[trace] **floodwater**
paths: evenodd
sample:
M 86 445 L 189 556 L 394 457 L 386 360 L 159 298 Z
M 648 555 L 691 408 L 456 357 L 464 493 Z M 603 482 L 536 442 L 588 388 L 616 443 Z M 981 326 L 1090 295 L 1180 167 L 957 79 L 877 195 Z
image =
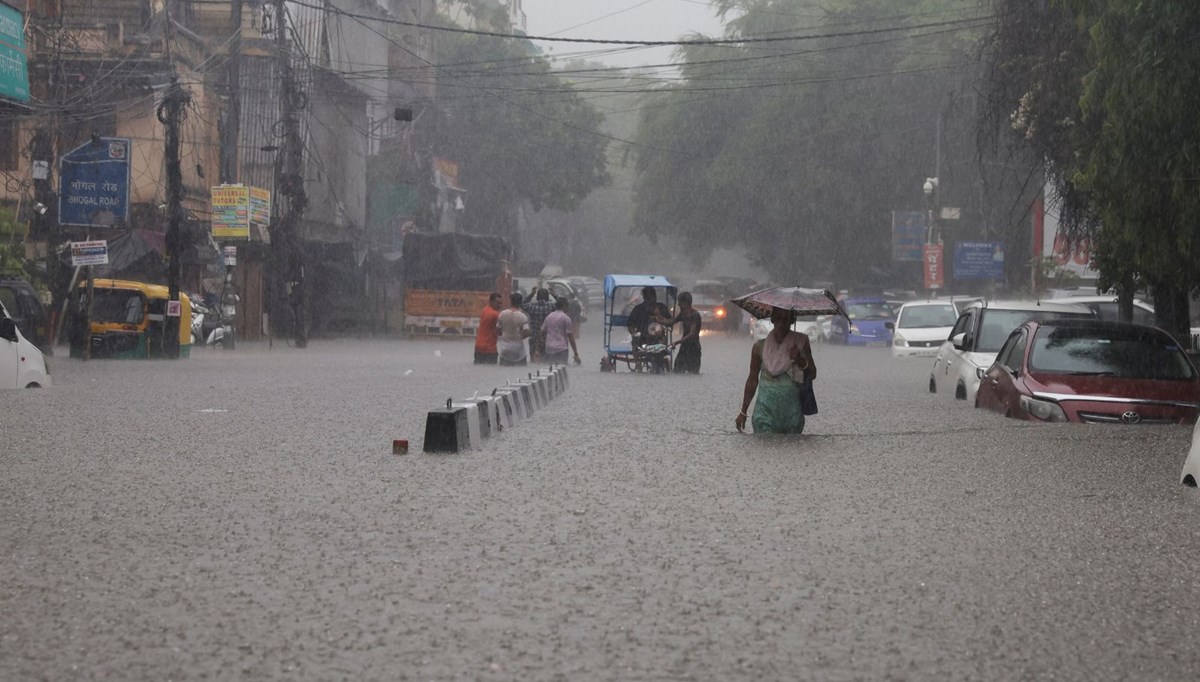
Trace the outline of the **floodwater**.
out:
M 1193 679 L 1200 666 L 1198 493 L 1177 483 L 1191 429 L 1023 424 L 926 393 L 929 360 L 892 361 L 883 349 L 817 348 L 819 412 L 802 437 L 754 437 L 733 429 L 749 357 L 749 341 L 706 335 L 700 378 L 599 373 L 599 338 L 593 325 L 583 340 L 584 366 L 572 369 L 570 390 L 534 417 L 465 454 L 427 456 L 419 452 L 426 410 L 524 376 L 518 369 L 473 367 L 470 342 L 314 341 L 307 350 L 241 343 L 236 351 L 200 350 L 178 363 L 52 360 L 53 389 L 5 393 L 0 425 L 0 679 L 111 679 L 514 680 Z M 395 437 L 413 442 L 407 457 L 390 453 Z

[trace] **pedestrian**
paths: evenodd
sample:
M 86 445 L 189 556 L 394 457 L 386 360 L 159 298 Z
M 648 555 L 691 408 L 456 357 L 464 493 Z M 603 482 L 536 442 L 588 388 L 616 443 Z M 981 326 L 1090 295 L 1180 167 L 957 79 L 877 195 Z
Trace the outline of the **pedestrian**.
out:
M 755 433 L 802 433 L 805 424 L 800 395 L 802 382 L 816 379 L 816 369 L 807 335 L 791 330 L 795 315 L 791 311 L 774 307 L 770 318 L 773 328 L 764 339 L 755 342 L 752 348 L 749 374 L 746 381 L 741 409 L 734 421 L 738 431 L 744 431 L 751 400 L 756 397 L 752 425 Z
M 583 320 L 583 306 L 578 296 L 570 295 L 567 313 L 573 324 L 573 333 L 576 340 L 580 339 L 581 327 Z
M 524 340 L 531 336 L 531 332 L 528 317 L 521 309 L 522 297 L 518 292 L 510 295 L 510 307 L 499 313 L 497 321 L 497 326 L 500 336 L 497 345 L 499 361 L 499 365 L 527 365 L 528 359 Z
M 498 326 L 498 321 L 502 305 L 502 295 L 494 291 L 489 297 L 488 304 L 482 309 L 476 335 L 474 358 L 474 364 L 489 365 L 497 365 L 498 355 L 497 344 L 499 331 Z
M 576 346 L 573 324 L 567 312 L 569 305 L 568 300 L 564 297 L 556 299 L 556 310 L 547 316 L 542 326 L 544 357 L 545 361 L 550 364 L 566 364 L 568 360 L 568 352 L 573 353 L 573 358 L 576 365 L 581 364 L 581 359 Z
M 680 338 L 672 343 L 672 347 L 678 346 L 679 350 L 675 360 L 674 373 L 686 373 L 699 374 L 701 362 L 701 352 L 700 337 L 702 322 L 700 314 L 693 306 L 693 295 L 686 291 L 679 294 L 678 301 L 680 308 L 679 312 L 672 324 L 681 324 Z
M 537 288 L 535 298 L 524 306 L 523 310 L 527 314 L 532 335 L 529 338 L 529 355 L 534 362 L 539 362 L 543 353 L 541 328 L 544 321 L 549 314 L 554 311 L 555 305 L 550 299 L 549 291 L 545 288 Z

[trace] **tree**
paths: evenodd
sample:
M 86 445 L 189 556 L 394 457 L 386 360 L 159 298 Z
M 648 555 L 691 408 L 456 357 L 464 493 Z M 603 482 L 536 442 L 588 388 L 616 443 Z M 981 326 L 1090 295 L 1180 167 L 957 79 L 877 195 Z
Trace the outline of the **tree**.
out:
M 1190 85 L 1200 73 L 1200 55 L 1193 48 L 1194 36 L 1200 33 L 1200 6 L 1168 0 L 1051 0 L 1045 4 L 1022 0 L 996 0 L 998 26 L 989 45 L 991 124 L 1011 115 L 1018 143 L 1029 146 L 1045 159 L 1049 175 L 1063 199 L 1063 226 L 1075 236 L 1093 238 L 1103 286 L 1115 286 L 1126 301 L 1140 282 L 1149 288 L 1155 299 L 1157 323 L 1183 340 L 1188 334 L 1188 296 L 1200 280 L 1196 269 L 1200 250 L 1200 198 L 1195 191 L 1195 178 L 1200 176 L 1200 122 L 1194 117 L 1200 96 Z
M 717 0 L 715 8 L 726 20 L 726 37 L 826 34 L 814 40 L 732 46 L 688 46 L 680 52 L 683 79 L 646 96 L 639 135 L 636 229 L 648 235 L 678 238 L 699 262 L 716 246 L 742 245 L 775 281 L 829 281 L 850 285 L 920 284 L 918 265 L 892 261 L 890 215 L 893 210 L 920 210 L 923 206 L 922 183 L 941 166 L 942 204 L 963 207 L 961 222 L 945 224 L 948 239 L 1002 237 L 1021 223 L 996 207 L 1012 208 L 1013 185 L 997 189 L 997 162 L 986 173 L 977 155 L 974 131 L 978 66 L 972 58 L 982 34 L 971 7 L 948 0 Z M 1023 248 L 1029 239 L 1021 235 L 1010 242 Z M 948 25 L 930 18 L 957 20 Z
M 516 237 L 517 208 L 525 201 L 535 212 L 545 207 L 571 211 L 592 191 L 610 181 L 605 169 L 606 138 L 600 133 L 601 115 L 563 80 L 552 73 L 549 62 L 526 40 L 461 34 L 440 35 L 436 53 L 440 67 L 438 81 L 441 112 L 434 152 L 460 164 L 460 182 L 467 191 L 463 228 L 468 231 Z

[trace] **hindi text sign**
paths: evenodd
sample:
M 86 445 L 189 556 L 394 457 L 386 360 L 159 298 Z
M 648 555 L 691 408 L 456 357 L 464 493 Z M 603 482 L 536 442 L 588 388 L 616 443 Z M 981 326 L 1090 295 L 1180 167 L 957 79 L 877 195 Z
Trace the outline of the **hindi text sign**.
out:
M 131 141 L 126 138 L 98 137 L 95 142 L 89 141 L 70 151 L 60 159 L 59 178 L 59 224 L 92 227 L 111 227 L 125 223 L 128 219 L 130 178 L 130 157 Z

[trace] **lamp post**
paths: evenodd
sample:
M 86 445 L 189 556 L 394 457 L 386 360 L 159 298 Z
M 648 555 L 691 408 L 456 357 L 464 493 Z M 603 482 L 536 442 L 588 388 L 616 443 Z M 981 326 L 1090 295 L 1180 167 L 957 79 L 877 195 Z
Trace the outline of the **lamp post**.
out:
M 922 187 L 926 198 L 927 214 L 927 221 L 926 242 L 923 249 L 924 263 L 924 280 L 925 288 L 930 291 L 942 289 L 944 284 L 943 259 L 943 249 L 941 241 L 941 236 L 937 228 L 935 212 L 935 195 L 938 185 L 938 177 L 926 178 Z

